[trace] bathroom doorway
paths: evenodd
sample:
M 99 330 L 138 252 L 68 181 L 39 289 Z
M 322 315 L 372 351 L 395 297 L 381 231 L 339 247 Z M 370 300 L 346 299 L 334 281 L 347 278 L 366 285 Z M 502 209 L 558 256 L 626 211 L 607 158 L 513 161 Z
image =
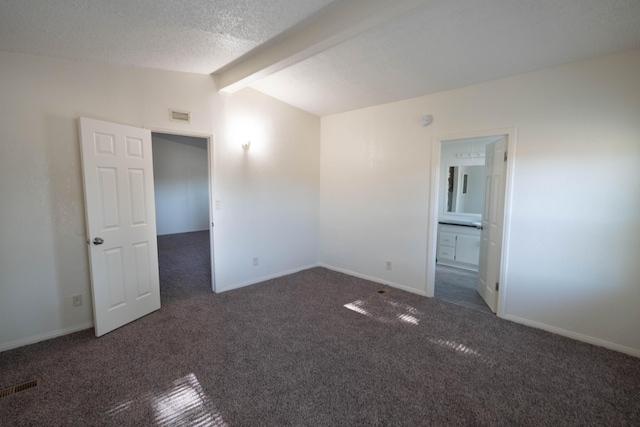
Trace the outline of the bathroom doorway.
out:
M 513 154 L 515 147 L 515 128 L 445 137 L 433 138 L 428 254 L 427 295 L 482 311 L 491 312 L 482 295 L 478 291 L 478 270 L 484 279 L 479 282 L 485 284 L 488 271 L 496 278 L 495 301 L 489 301 L 500 317 L 503 308 L 501 296 L 506 284 L 502 282 L 501 290 L 498 284 L 505 275 L 505 261 L 507 254 L 509 209 L 513 163 L 507 152 Z M 503 180 L 492 189 L 492 177 L 487 178 L 484 168 L 486 146 L 490 144 L 494 147 L 497 141 L 502 141 L 504 147 L 500 161 L 504 166 Z M 495 247 L 487 259 L 488 248 L 486 241 L 489 235 L 483 229 L 486 223 L 484 219 L 497 217 L 488 213 L 492 209 L 500 214 L 499 252 L 496 258 Z M 488 196 L 500 194 L 505 203 L 496 205 Z M 484 192 L 488 178 L 490 192 Z

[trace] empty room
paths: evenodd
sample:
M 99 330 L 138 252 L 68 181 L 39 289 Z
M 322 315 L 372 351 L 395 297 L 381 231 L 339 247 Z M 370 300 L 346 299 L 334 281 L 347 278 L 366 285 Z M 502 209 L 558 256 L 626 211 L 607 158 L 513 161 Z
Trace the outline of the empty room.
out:
M 168 1 L 28 0 L 2 2 L 0 11 L 0 425 L 640 425 L 640 3 L 636 0 L 478 0 L 379 0 Z

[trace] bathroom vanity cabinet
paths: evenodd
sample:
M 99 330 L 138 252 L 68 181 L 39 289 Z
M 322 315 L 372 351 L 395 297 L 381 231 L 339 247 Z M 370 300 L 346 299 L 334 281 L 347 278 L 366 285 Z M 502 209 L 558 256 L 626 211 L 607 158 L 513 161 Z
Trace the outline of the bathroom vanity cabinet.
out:
M 474 271 L 478 270 L 480 247 L 480 236 L 481 230 L 473 225 L 456 225 L 440 223 L 438 227 L 438 240 L 437 263 L 444 265 L 461 268 Z

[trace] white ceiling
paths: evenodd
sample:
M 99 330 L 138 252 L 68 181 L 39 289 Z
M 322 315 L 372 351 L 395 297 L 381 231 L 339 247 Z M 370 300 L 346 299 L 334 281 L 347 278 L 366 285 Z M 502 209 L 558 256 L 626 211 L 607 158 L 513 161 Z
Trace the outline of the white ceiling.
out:
M 240 80 L 240 86 L 248 85 L 292 105 L 321 116 L 422 95 L 627 50 L 640 49 L 640 0 L 225 0 L 195 0 L 178 2 L 173 0 L 3 0 L 0 4 L 0 50 L 141 67 L 221 75 L 231 69 L 232 73 L 253 66 L 250 80 Z M 327 29 L 328 34 L 318 34 L 318 27 Z M 334 28 L 332 23 L 345 19 Z

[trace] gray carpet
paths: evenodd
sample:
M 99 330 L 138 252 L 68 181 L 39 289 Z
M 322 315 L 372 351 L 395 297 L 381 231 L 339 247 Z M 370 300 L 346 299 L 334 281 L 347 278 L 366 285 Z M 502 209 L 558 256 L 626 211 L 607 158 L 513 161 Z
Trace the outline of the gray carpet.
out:
M 161 237 L 162 309 L 96 340 L 91 330 L 0 353 L 0 388 L 41 376 L 43 385 L 0 399 L 0 425 L 139 425 L 324 426 L 347 425 L 640 425 L 640 360 L 632 357 L 505 321 L 478 311 L 396 290 L 379 295 L 380 285 L 320 268 L 316 268 L 234 291 L 212 295 L 207 281 L 208 253 L 191 254 L 184 246 L 203 247 L 188 236 Z

